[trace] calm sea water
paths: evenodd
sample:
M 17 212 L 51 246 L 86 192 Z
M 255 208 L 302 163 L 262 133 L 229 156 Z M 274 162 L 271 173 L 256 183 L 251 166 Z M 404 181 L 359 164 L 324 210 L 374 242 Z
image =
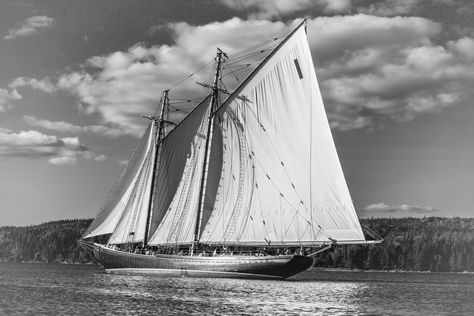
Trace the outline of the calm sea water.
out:
M 309 271 L 297 278 L 286 281 L 275 281 L 155 277 L 107 275 L 98 267 L 90 265 L 0 264 L 0 315 L 181 315 L 185 314 L 208 315 L 272 315 L 277 314 L 338 315 L 474 315 L 474 274 L 465 274 L 403 273 L 387 272 Z

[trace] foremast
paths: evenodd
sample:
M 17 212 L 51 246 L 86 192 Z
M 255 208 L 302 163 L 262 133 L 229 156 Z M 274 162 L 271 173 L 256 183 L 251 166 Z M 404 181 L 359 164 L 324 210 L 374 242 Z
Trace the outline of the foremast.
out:
M 154 143 L 153 162 L 152 169 L 151 192 L 150 192 L 148 208 L 146 217 L 144 238 L 143 243 L 143 247 L 147 246 L 151 215 L 153 207 L 153 203 L 155 194 L 155 182 L 157 167 L 159 159 L 160 154 L 161 142 L 164 137 L 165 122 L 165 112 L 168 107 L 169 101 L 169 95 L 168 97 L 169 90 L 164 90 L 161 100 L 161 108 L 160 113 L 158 117 L 154 116 L 145 117 L 152 120 L 155 128 Z
M 196 222 L 193 241 L 190 253 L 192 254 L 197 247 L 199 242 L 199 237 L 201 233 L 202 217 L 205 199 L 207 180 L 209 169 L 210 154 L 214 127 L 215 115 L 212 114 L 218 109 L 219 89 L 218 84 L 221 74 L 221 67 L 223 60 L 223 58 L 228 56 L 219 48 L 217 48 L 216 63 L 216 68 L 211 88 L 212 92 L 210 103 L 210 114 L 208 118 L 208 126 L 205 147 L 205 153 L 200 188 L 198 209 L 196 216 Z

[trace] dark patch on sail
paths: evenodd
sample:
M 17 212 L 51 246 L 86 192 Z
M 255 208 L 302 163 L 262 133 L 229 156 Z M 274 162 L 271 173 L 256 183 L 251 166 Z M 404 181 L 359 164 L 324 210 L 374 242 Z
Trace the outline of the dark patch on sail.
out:
M 201 235 L 212 214 L 217 197 L 217 193 L 221 176 L 223 159 L 222 155 L 223 151 L 223 136 L 222 131 L 218 118 L 218 120 L 215 120 L 214 127 L 214 132 L 212 137 L 212 141 L 209 165 L 206 188 L 206 192 L 204 202 L 204 206 L 202 215 L 201 228 Z
M 161 153 L 155 180 L 155 195 L 153 205 L 152 215 L 150 223 L 150 232 L 149 236 L 153 236 L 154 233 L 163 219 L 175 195 L 183 175 L 187 157 L 190 155 L 193 140 L 196 135 L 209 103 L 209 95 L 191 112 L 183 119 L 177 127 L 171 131 L 161 145 Z
M 297 70 L 300 80 L 301 78 L 302 80 L 303 76 L 299 63 L 297 59 L 294 59 L 295 66 Z

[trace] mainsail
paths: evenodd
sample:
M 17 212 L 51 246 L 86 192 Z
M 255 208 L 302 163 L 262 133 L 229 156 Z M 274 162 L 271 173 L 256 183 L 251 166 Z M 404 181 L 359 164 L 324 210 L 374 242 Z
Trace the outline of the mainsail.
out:
M 293 245 L 315 245 L 335 240 L 339 242 L 350 241 L 365 241 L 343 174 L 336 151 L 325 112 L 304 28 L 299 27 L 229 98 L 217 112 L 223 137 L 223 167 L 216 199 L 212 214 L 203 231 L 200 241 L 206 244 Z

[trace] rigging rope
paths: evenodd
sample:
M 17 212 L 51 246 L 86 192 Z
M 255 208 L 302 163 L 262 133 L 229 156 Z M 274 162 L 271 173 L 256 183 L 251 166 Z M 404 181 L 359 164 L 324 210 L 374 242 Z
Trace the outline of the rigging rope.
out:
M 306 218 L 299 212 L 299 208 L 294 206 L 282 193 L 274 182 L 269 176 L 267 172 L 260 161 L 258 160 L 253 151 L 251 151 L 251 156 L 252 154 L 253 158 L 264 173 L 274 188 L 288 204 L 295 213 L 294 217 L 297 214 L 304 220 L 312 226 L 314 227 L 314 224 L 311 222 Z M 326 237 L 330 238 L 330 235 L 325 232 L 324 231 L 321 227 L 322 226 L 318 225 L 321 231 Z M 300 203 L 304 206 L 304 202 L 300 199 Z M 248 147 L 251 148 L 250 144 L 247 144 Z M 295 193 L 297 193 L 295 188 L 292 186 L 294 189 Z M 298 198 L 300 198 L 298 194 Z M 288 227 L 290 226 L 289 224 Z

